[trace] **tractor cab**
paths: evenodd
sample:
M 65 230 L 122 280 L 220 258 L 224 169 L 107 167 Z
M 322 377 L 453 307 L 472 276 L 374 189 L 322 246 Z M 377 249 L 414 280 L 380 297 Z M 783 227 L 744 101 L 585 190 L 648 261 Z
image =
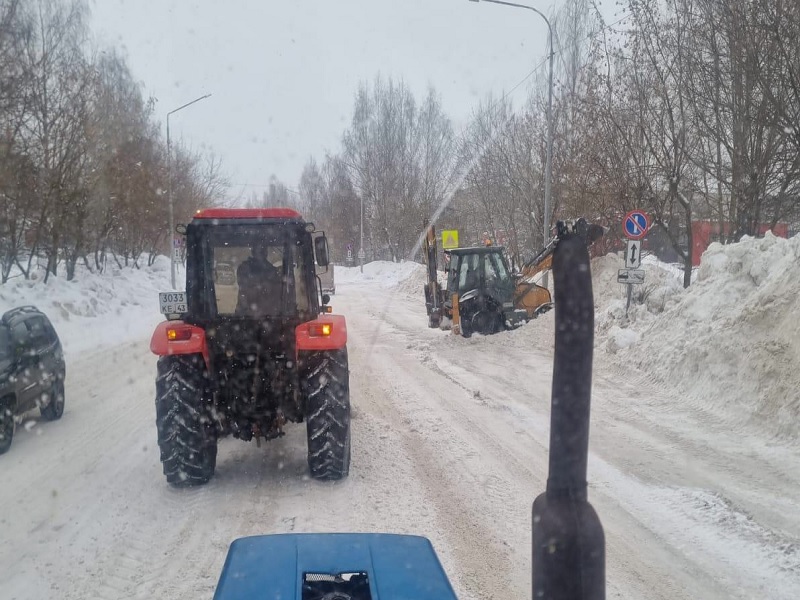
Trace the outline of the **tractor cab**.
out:
M 257 218 L 215 219 L 206 217 L 205 211 L 194 218 L 186 227 L 187 245 L 187 316 L 194 324 L 205 325 L 213 323 L 241 321 L 304 322 L 320 312 L 319 296 L 314 267 L 314 248 L 311 231 L 312 227 L 297 216 L 287 214 L 284 218 Z

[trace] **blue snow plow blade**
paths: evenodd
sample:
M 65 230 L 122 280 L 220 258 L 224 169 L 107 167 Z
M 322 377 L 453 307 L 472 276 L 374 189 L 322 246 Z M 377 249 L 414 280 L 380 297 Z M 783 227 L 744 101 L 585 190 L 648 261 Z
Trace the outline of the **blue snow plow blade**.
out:
M 429 540 L 418 536 L 383 534 L 343 534 L 283 534 L 256 536 L 237 539 L 232 543 L 213 600 L 314 600 L 320 598 L 350 598 L 357 600 L 458 600 Z

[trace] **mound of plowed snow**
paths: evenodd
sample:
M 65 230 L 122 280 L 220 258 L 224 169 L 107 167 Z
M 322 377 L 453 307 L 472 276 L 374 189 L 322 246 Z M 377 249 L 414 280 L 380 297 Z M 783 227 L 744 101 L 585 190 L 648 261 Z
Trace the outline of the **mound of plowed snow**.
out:
M 598 340 L 628 365 L 635 365 L 662 382 L 669 382 L 687 395 L 687 399 L 699 408 L 712 411 L 734 424 L 753 420 L 776 435 L 796 437 L 800 431 L 800 248 L 800 236 L 787 240 L 768 234 L 762 239 L 748 238 L 731 245 L 712 244 L 704 255 L 694 283 L 684 292 L 676 278 L 665 274 L 663 281 L 651 290 L 644 304 L 636 306 L 626 323 L 624 316 L 624 296 L 598 311 Z M 604 284 L 599 284 L 599 294 L 602 302 Z
M 359 267 L 336 267 L 335 276 L 337 285 L 341 283 L 348 284 L 369 283 L 376 283 L 385 288 L 396 288 L 400 291 L 413 294 L 417 293 L 422 294 L 423 286 L 426 280 L 425 267 L 418 263 L 407 261 L 396 263 L 385 261 L 374 261 L 364 265 L 363 274 Z
M 80 266 L 73 281 L 67 281 L 63 276 L 63 272 L 44 283 L 42 271 L 35 272 L 30 280 L 16 276 L 0 286 L 0 313 L 21 305 L 33 305 L 46 314 L 54 325 L 67 355 L 97 347 L 116 345 L 148 334 L 163 317 L 159 313 L 158 291 L 169 291 L 169 260 L 160 256 L 152 267 L 119 269 L 115 267 L 102 274 L 93 273 Z

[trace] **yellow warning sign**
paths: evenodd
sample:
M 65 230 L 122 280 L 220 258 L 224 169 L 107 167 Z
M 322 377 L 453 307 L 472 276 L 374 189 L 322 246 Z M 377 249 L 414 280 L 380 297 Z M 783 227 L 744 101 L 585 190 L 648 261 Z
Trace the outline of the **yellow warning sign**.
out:
M 458 230 L 442 230 L 442 245 L 443 249 L 451 249 L 459 247 L 459 243 Z

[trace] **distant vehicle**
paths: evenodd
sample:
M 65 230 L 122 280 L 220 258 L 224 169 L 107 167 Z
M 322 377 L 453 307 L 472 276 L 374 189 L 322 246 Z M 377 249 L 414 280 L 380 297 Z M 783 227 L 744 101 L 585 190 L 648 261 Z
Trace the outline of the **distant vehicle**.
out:
M 222 285 L 236 285 L 236 274 L 232 264 L 225 262 L 217 262 L 215 269 L 215 283 Z
M 333 264 L 329 264 L 326 269 L 318 269 L 317 274 L 321 281 L 322 293 L 333 295 L 335 294 L 334 266 Z
M 57 420 L 63 415 L 65 400 L 64 388 L 65 366 L 61 344 L 56 332 L 46 315 L 33 306 L 23 306 L 8 311 L 0 319 L 0 455 L 9 450 L 14 435 L 15 418 L 37 407 L 45 420 Z
M 490 245 L 444 250 L 448 263 L 446 288 L 442 289 L 438 281 L 436 237 L 433 225 L 428 226 L 424 249 L 427 271 L 427 282 L 424 289 L 429 328 L 439 327 L 444 318 L 456 324 L 453 316 L 457 315 L 459 329 L 464 338 L 476 333 L 486 335 L 513 328 L 551 309 L 553 305 L 549 291 L 534 282 L 534 277 L 551 268 L 555 249 L 560 240 L 575 233 L 590 245 L 603 236 L 603 228 L 597 225 L 590 225 L 584 218 L 572 223 L 558 221 L 556 234 L 536 257 L 524 264 L 520 272 L 512 274 L 508 266 L 504 247 Z M 454 296 L 458 307 L 452 306 Z

